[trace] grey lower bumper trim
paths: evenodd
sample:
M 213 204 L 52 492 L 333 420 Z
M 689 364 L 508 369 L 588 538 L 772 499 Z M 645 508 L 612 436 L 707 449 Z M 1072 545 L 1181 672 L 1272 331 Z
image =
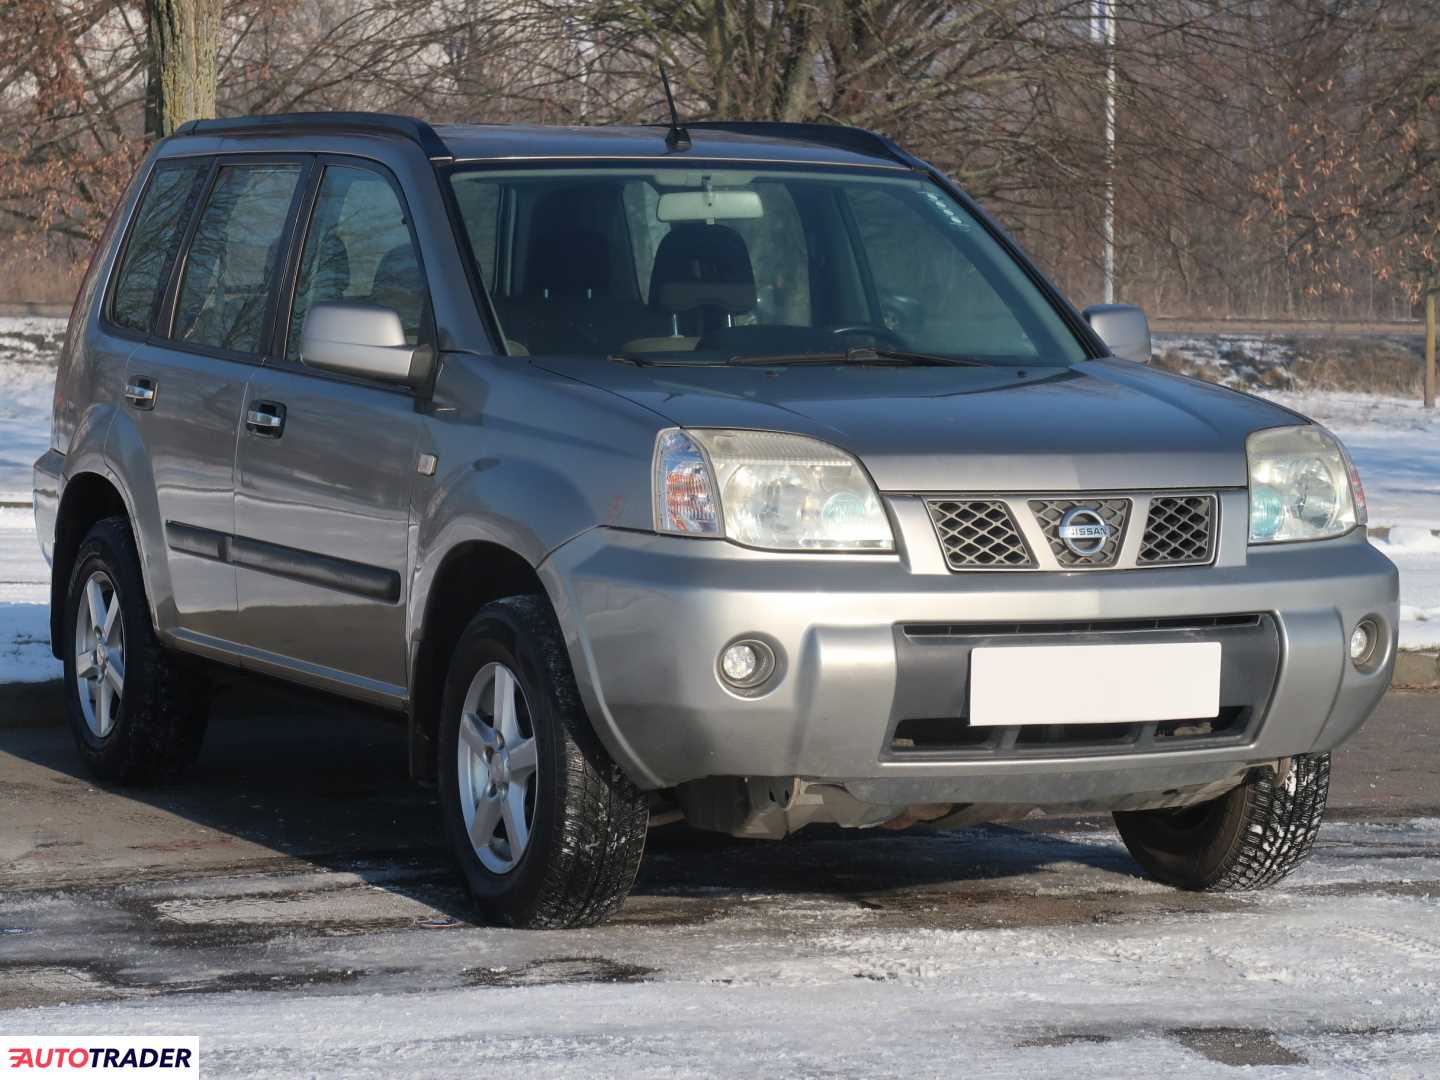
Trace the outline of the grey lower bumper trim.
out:
M 1132 766 L 1110 770 L 1057 773 L 1013 773 L 1006 775 L 971 775 L 945 778 L 935 777 L 855 778 L 829 782 L 842 786 L 861 802 L 888 805 L 906 805 L 928 803 L 980 803 L 1058 806 L 1106 801 L 1142 795 L 1159 797 L 1185 789 L 1211 784 L 1243 773 L 1249 765 L 1228 760 L 1208 764 Z

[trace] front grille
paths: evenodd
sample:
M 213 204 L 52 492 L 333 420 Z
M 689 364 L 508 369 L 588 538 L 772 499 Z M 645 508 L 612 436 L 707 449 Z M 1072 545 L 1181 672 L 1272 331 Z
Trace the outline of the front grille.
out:
M 964 756 L 975 754 L 1015 757 L 1114 752 L 1144 752 L 1228 745 L 1245 742 L 1256 710 L 1246 706 L 1223 706 L 1215 717 L 1161 722 L 1102 724 L 1063 724 L 991 727 L 971 727 L 958 718 L 911 718 L 897 723 L 890 745 L 891 752 L 902 755 L 927 752 Z
M 903 624 L 901 630 L 908 638 L 960 637 L 991 638 L 1019 636 L 1134 633 L 1153 631 L 1198 631 L 1257 627 L 1261 624 L 1262 616 L 1254 613 L 1200 616 L 1182 616 L 1130 619 L 1010 622 L 942 623 L 923 623 Z
M 1096 568 L 1113 566 L 1119 555 L 1131 504 L 1128 498 L 1082 500 L 1066 499 L 1031 500 L 1029 504 L 1047 539 L 1054 556 L 1062 568 Z M 1076 508 L 1093 510 L 1110 529 L 1109 535 L 1092 554 L 1074 551 L 1059 535 L 1061 521 L 1069 511 Z
M 926 504 L 941 543 L 950 570 L 991 569 L 1030 569 L 1035 567 L 1035 561 L 1019 530 L 1009 509 L 1002 500 L 932 500 Z
M 1151 501 L 1141 548 L 1137 561 L 1141 565 L 1167 564 L 1172 565 L 1208 563 L 1213 556 L 1216 512 L 1214 495 L 1155 496 Z

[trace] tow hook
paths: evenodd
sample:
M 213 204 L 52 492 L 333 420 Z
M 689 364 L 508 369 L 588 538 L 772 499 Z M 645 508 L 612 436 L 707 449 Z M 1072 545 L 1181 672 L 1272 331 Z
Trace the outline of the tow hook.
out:
M 1275 775 L 1275 782 L 1278 787 L 1286 787 L 1293 770 L 1294 764 L 1294 757 L 1284 757 L 1275 761 L 1271 767 Z

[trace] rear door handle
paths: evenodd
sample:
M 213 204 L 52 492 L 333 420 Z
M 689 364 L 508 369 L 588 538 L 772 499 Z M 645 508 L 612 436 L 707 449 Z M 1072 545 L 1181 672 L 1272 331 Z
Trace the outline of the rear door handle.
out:
M 154 408 L 158 388 L 154 379 L 142 376 L 137 376 L 127 382 L 124 393 L 126 398 L 134 408 L 148 410 Z
M 246 424 L 247 430 L 256 435 L 271 438 L 279 438 L 283 433 L 286 415 L 286 410 L 283 404 L 266 401 L 256 401 L 250 405 L 247 411 Z

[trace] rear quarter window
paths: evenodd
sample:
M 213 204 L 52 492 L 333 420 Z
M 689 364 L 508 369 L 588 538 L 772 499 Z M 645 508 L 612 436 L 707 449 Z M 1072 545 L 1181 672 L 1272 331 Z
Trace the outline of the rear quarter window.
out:
M 116 325 L 142 333 L 148 333 L 154 324 L 182 235 L 209 166 L 209 160 L 187 159 L 182 161 L 161 161 L 155 168 L 135 216 L 134 224 L 126 241 L 112 296 L 110 319 Z

